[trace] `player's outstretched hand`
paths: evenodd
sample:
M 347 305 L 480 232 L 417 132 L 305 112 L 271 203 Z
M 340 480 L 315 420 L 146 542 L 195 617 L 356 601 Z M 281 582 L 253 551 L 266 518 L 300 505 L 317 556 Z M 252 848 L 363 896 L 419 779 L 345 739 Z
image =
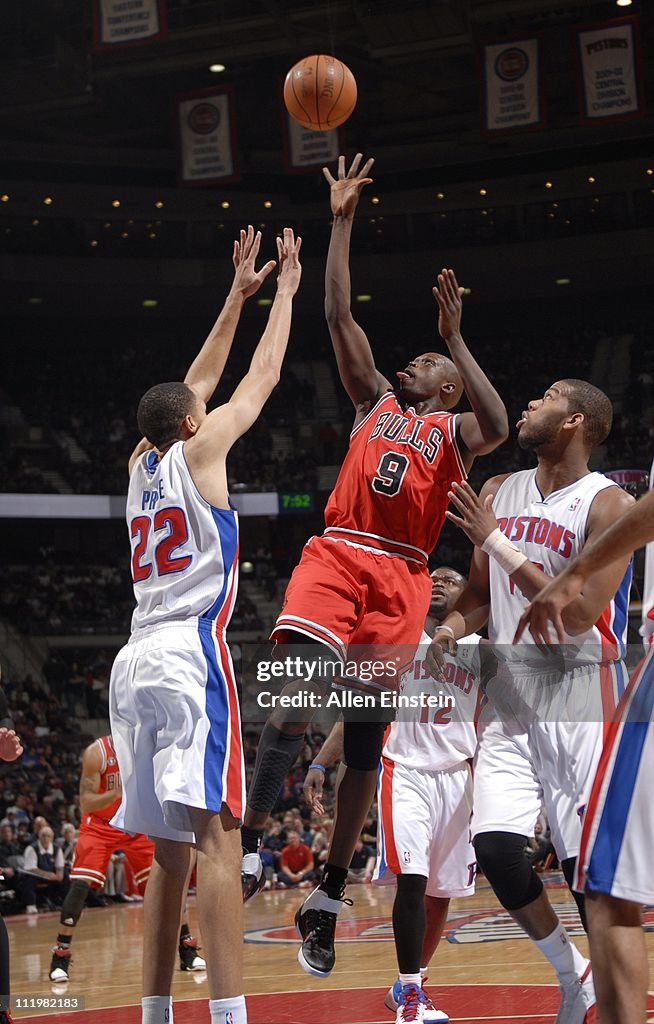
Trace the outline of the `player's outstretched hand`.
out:
M 513 642 L 518 644 L 527 626 L 538 646 L 556 643 L 550 636 L 550 622 L 553 626 L 560 645 L 566 643 L 566 633 L 562 618 L 562 610 L 582 592 L 585 579 L 571 567 L 546 585 L 527 607 L 520 618 Z
M 437 627 L 426 655 L 426 665 L 432 677 L 442 682 L 445 681 L 444 671 L 445 653 L 455 657 L 457 649 L 457 643 L 452 634 L 448 629 L 443 629 Z
M 334 217 L 345 216 L 351 216 L 355 211 L 363 187 L 373 181 L 369 175 L 374 163 L 374 158 L 369 158 L 361 169 L 359 169 L 363 156 L 357 152 L 348 171 L 345 171 L 345 158 L 342 154 L 338 160 L 337 179 L 333 176 L 327 167 L 323 167 L 323 173 L 330 187 L 330 195 L 331 211 Z
M 23 752 L 22 743 L 14 730 L 10 730 L 6 728 L 0 728 L 0 759 L 11 762 L 16 760 Z
M 267 262 L 259 271 L 255 271 L 255 264 L 259 251 L 261 239 L 261 231 L 254 232 L 252 225 L 248 225 L 247 231 L 241 228 L 239 239 L 234 241 L 233 260 L 235 271 L 232 289 L 240 293 L 243 299 L 247 298 L 256 293 L 263 282 L 276 266 L 276 262 L 272 260 Z
M 451 504 L 460 512 L 460 517 L 450 511 L 446 511 L 446 517 L 464 531 L 474 545 L 481 547 L 490 534 L 499 526 L 498 522 L 492 511 L 492 506 L 494 495 L 487 495 L 483 503 L 467 481 L 460 483 L 452 483 L 452 488 L 448 493 L 448 498 Z
M 316 768 L 310 768 L 306 775 L 303 787 L 303 795 L 306 802 L 312 810 L 318 814 L 323 815 L 325 811 L 322 801 L 322 797 L 325 773 Z
M 283 228 L 283 237 L 277 237 L 277 244 L 279 267 L 277 281 L 278 291 L 285 291 L 294 295 L 298 289 L 301 277 L 302 269 L 299 259 L 299 255 L 302 243 L 301 237 L 295 238 L 293 230 L 289 228 Z
M 437 279 L 437 284 L 432 290 L 439 307 L 439 315 L 438 328 L 440 336 L 446 341 L 451 336 L 460 331 L 462 312 L 462 297 L 464 289 L 459 286 L 453 269 L 443 268 Z

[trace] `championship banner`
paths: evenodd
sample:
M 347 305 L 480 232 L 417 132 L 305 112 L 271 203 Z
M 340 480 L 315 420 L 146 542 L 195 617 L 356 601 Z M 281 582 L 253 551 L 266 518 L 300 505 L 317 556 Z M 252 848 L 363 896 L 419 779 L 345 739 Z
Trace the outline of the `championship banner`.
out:
M 582 109 L 582 122 L 589 123 L 602 119 L 620 120 L 643 116 L 644 108 L 642 97 L 642 80 L 639 71 L 639 59 L 638 18 L 626 18 L 585 26 L 578 31 L 578 61 L 580 101 Z
M 178 98 L 178 117 L 180 164 L 180 183 L 185 184 L 208 184 L 235 180 L 239 177 L 236 164 L 233 125 L 230 107 L 231 91 L 226 88 L 219 90 L 211 89 Z
M 539 38 L 506 41 L 484 45 L 482 74 L 483 90 L 484 131 L 488 133 L 538 127 L 544 122 L 540 84 L 541 69 Z
M 285 111 L 285 151 L 287 170 L 300 170 L 330 163 L 336 161 L 340 153 L 339 142 L 339 129 L 334 129 L 318 132 L 304 128 Z
M 152 42 L 165 37 L 167 30 L 165 0 L 93 0 L 93 49 L 111 48 Z

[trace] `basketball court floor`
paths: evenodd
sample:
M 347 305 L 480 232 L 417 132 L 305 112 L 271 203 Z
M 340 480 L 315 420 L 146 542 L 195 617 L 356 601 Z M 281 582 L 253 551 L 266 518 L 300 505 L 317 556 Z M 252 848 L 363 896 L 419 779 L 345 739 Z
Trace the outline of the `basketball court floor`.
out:
M 262 893 L 246 907 L 245 991 L 248 998 L 250 1024 L 391 1024 L 394 1018 L 382 1001 L 396 974 L 390 918 L 393 890 L 358 884 L 348 889 L 355 906 L 344 909 L 338 931 L 337 967 L 329 978 L 322 982 L 303 973 L 296 961 L 298 943 L 293 923 L 294 913 L 306 892 L 279 891 Z M 27 1008 L 15 1012 L 14 1017 L 40 1024 L 140 1024 L 140 976 L 142 941 L 142 905 L 138 903 L 85 911 L 75 934 L 70 982 L 63 987 L 47 981 L 51 950 L 58 928 L 58 914 L 8 919 L 12 953 L 12 994 L 30 1001 Z M 483 877 L 473 898 L 452 901 L 446 934 L 431 966 L 428 987 L 435 1004 L 449 1013 L 453 1024 L 553 1024 L 558 1004 L 558 987 L 547 963 L 500 907 Z M 177 971 L 174 983 L 175 1024 L 208 1022 L 206 976 Z M 576 911 L 560 875 L 552 874 L 545 879 L 553 905 L 585 954 L 588 948 Z M 67 998 L 84 999 L 85 1008 L 68 1013 L 60 1003 L 44 1014 L 38 1001 Z M 651 962 L 654 957 L 654 908 L 645 916 Z M 190 919 L 192 931 L 196 924 L 194 897 L 190 899 Z M 654 1023 L 654 994 L 650 998 L 651 1019 Z

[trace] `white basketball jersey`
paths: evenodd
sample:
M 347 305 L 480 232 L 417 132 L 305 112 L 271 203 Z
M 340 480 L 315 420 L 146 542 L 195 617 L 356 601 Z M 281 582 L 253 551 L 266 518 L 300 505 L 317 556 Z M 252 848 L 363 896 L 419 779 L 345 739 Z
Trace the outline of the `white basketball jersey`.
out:
M 586 541 L 587 522 L 592 503 L 597 494 L 609 487 L 618 486 L 600 473 L 591 473 L 543 498 L 536 481 L 536 469 L 513 473 L 500 484 L 493 502 L 493 511 L 505 536 L 548 576 L 553 577 L 561 573 L 581 551 Z M 631 569 L 630 565 L 613 599 L 593 627 L 583 634 L 566 637 L 565 661 L 569 665 L 580 665 L 595 662 L 616 660 L 625 654 Z M 495 653 L 508 660 L 523 660 L 524 644 L 533 643 L 532 635 L 526 630 L 517 649 L 511 648 L 518 621 L 528 602 L 511 577 L 490 557 L 490 597 L 489 638 L 498 648 Z
M 130 478 L 127 500 L 127 521 L 132 553 L 132 573 L 136 602 L 131 630 L 181 620 L 217 620 L 221 627 L 226 627 L 231 616 L 237 592 L 239 535 L 237 511 L 215 508 L 200 495 L 191 476 L 184 454 L 184 442 L 175 443 L 160 460 L 154 450 L 143 454 L 134 466 Z
M 645 646 L 648 648 L 654 641 L 654 540 L 645 546 L 645 565 L 643 589 L 641 634 L 644 639 Z M 650 473 L 650 489 L 654 489 L 654 461 Z
M 473 757 L 476 749 L 476 723 L 482 699 L 479 687 L 480 667 L 479 634 L 472 634 L 458 641 L 456 658 L 445 656 L 445 683 L 433 678 L 428 671 L 425 660 L 431 638 L 423 631 L 420 644 L 415 654 L 413 666 L 401 677 L 400 695 L 415 698 L 418 703 L 421 694 L 438 698 L 442 706 L 433 707 L 399 708 L 396 719 L 390 727 L 382 754 L 397 763 L 423 771 L 441 771 L 449 769 Z M 445 699 L 452 698 L 453 704 Z

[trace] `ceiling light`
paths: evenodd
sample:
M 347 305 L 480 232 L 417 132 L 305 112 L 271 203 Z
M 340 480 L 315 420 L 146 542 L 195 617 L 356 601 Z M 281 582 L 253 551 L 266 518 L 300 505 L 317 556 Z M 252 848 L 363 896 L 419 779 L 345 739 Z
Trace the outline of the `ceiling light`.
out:
M 436 195 L 437 200 L 442 200 L 445 198 L 445 194 L 442 192 L 438 192 Z
M 34 306 L 42 304 L 43 300 L 42 297 L 37 296 L 33 296 L 28 298 L 28 303 Z
M 588 176 L 587 181 L 589 182 L 587 183 L 593 184 L 597 181 L 596 180 L 594 176 Z
M 563 286 L 571 284 L 571 279 L 566 277 L 560 277 L 562 278 L 557 278 L 555 283 L 559 286 Z
M 229 201 L 225 200 L 224 199 L 221 203 L 221 207 L 224 209 L 229 209 L 230 205 Z
M 154 308 L 158 306 L 158 300 L 154 299 L 144 299 L 142 302 L 142 306 L 145 308 Z
M 5 203 L 9 202 L 10 198 L 9 194 L 5 193 L 3 193 L 0 197 L 0 202 L 1 200 L 4 204 Z
M 356 295 L 356 301 L 362 303 L 372 302 L 372 294 L 363 293 Z
M 151 232 L 148 234 L 148 238 L 152 240 L 157 238 L 156 232 Z
M 654 169 L 652 168 L 647 168 L 646 173 L 649 177 L 650 176 L 654 175 Z M 8 197 L 3 196 L 2 199 L 3 201 L 7 201 Z
M 162 209 L 164 206 L 164 201 L 160 199 L 154 202 L 154 204 L 157 209 Z
M 226 65 L 219 63 L 214 63 L 209 66 L 209 71 L 213 73 L 223 73 L 226 69 Z
M 373 196 L 372 198 L 371 196 L 371 203 L 375 205 L 379 204 L 381 199 L 377 196 Z
M 617 6 L 622 7 L 626 7 L 631 6 L 633 0 L 616 0 L 616 2 Z
M 43 204 L 47 206 L 48 206 L 52 205 L 54 201 L 52 197 L 51 196 L 47 196 L 43 198 Z
M 463 295 L 469 295 L 472 293 L 472 289 L 468 287 L 464 287 L 463 290 Z
M 272 207 L 272 202 L 269 200 L 265 200 L 263 204 L 264 206 L 264 208 L 269 209 Z
M 129 233 L 127 231 L 123 231 L 121 234 L 121 238 L 123 239 L 127 239 L 129 237 Z
M 121 205 L 121 201 L 118 199 L 113 199 L 111 205 L 115 208 L 119 208 Z
M 97 247 L 98 243 L 98 240 L 94 239 L 92 239 L 89 244 L 90 244 L 91 247 Z
M 479 193 L 482 197 L 487 195 L 487 189 L 485 188 L 480 188 Z
M 33 219 L 32 222 L 32 226 L 35 227 L 39 226 L 40 221 L 37 219 Z
M 262 297 L 257 300 L 257 305 L 261 307 L 268 307 L 272 305 L 272 298 Z
M 551 181 L 547 181 L 543 184 L 546 189 L 550 189 L 553 187 L 553 183 Z

